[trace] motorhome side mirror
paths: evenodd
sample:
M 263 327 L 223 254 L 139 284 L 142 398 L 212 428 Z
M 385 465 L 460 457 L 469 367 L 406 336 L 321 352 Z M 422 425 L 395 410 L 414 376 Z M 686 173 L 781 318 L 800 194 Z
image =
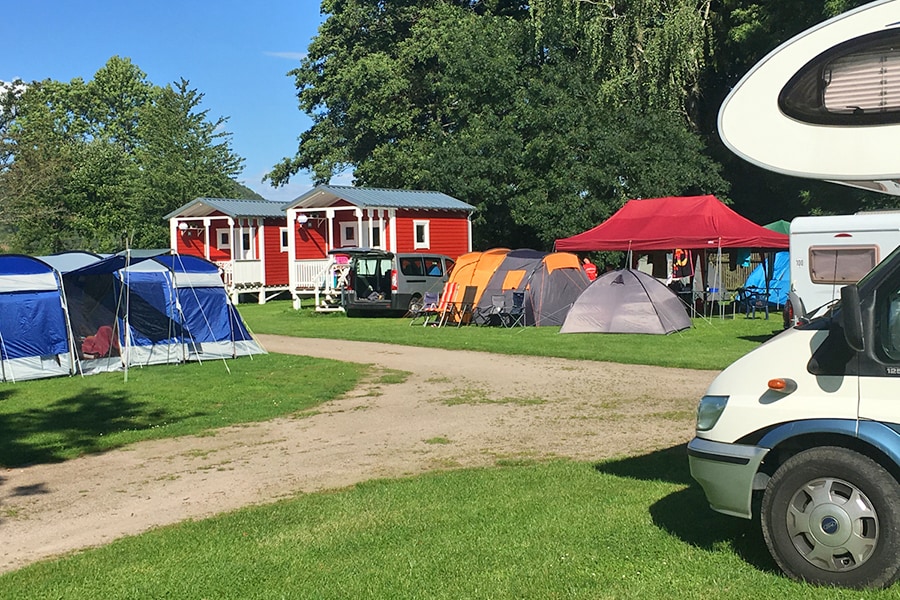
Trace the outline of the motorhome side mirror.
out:
M 858 287 L 854 284 L 842 287 L 841 292 L 841 320 L 845 338 L 848 345 L 855 351 L 863 351 L 865 346 L 862 318 Z

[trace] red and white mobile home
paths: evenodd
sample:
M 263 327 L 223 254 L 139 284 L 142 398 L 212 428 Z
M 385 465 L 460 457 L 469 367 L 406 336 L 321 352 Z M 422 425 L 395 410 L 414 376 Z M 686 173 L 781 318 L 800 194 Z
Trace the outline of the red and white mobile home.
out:
M 289 236 L 284 203 L 258 200 L 198 198 L 167 215 L 170 229 L 170 248 L 178 253 L 199 256 L 216 263 L 222 270 L 226 288 L 236 304 L 241 293 L 258 294 L 259 303 L 264 303 L 269 296 L 289 290 Z
M 335 291 L 340 278 L 340 267 L 334 263 L 333 253 L 343 248 L 365 247 L 393 252 L 419 252 L 445 254 L 453 259 L 472 250 L 471 216 L 475 207 L 440 192 L 320 185 L 286 205 L 286 217 L 291 229 L 288 238 L 288 253 L 291 267 L 289 285 L 297 307 L 302 296 L 315 295 L 317 307 L 324 283 L 326 295 Z

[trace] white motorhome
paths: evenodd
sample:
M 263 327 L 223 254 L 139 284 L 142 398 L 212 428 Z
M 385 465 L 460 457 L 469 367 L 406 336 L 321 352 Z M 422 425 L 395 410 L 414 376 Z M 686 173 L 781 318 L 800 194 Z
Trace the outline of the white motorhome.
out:
M 840 298 L 840 287 L 858 281 L 900 244 L 900 212 L 873 212 L 850 215 L 813 216 L 795 218 L 791 223 L 790 236 L 790 293 L 784 312 L 786 326 L 795 324 L 798 319 L 814 313 L 818 309 Z
M 809 321 L 781 333 L 719 373 L 698 405 L 696 435 L 687 447 L 691 470 L 713 510 L 747 519 L 758 513 L 765 542 L 776 563 L 789 576 L 821 585 L 878 588 L 891 586 L 900 575 L 900 248 L 896 249 L 859 282 L 841 287 L 841 300 Z M 835 181 L 894 194 L 900 193 L 900 157 L 895 150 L 900 133 L 900 70 L 892 67 L 900 64 L 900 0 L 876 0 L 799 34 L 766 56 L 738 84 L 720 107 L 719 134 L 734 151 L 756 164 L 783 173 Z

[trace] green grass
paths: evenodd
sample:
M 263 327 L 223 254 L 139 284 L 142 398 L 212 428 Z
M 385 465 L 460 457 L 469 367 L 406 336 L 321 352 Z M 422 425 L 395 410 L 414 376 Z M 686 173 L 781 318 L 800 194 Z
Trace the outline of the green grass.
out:
M 82 377 L 65 377 L 0 385 L 0 466 L 11 467 L 67 460 L 84 454 L 109 450 L 144 440 L 214 432 L 215 428 L 240 423 L 260 421 L 309 410 L 354 388 L 365 370 L 364 366 L 314 358 L 271 354 L 229 360 L 226 365 L 221 361 L 156 366 L 129 370 L 127 382 L 122 373 L 108 373 Z
M 684 446 L 653 454 L 595 465 L 570 462 L 542 463 L 526 457 L 498 459 L 494 468 L 435 473 L 404 480 L 366 482 L 346 490 L 302 496 L 205 520 L 167 527 L 0 576 L 0 600 L 7 598 L 243 598 L 711 598 L 871 598 L 879 594 L 816 589 L 781 578 L 768 556 L 755 524 L 710 512 L 699 488 L 690 483 Z M 315 406 L 356 386 L 366 367 L 303 357 L 269 355 L 229 361 L 230 375 L 222 363 L 161 366 L 130 371 L 127 383 L 121 373 L 37 381 L 0 386 L 0 465 L 8 467 L 63 460 L 148 439 L 194 434 L 215 435 L 216 427 L 289 415 L 311 414 Z M 778 331 L 780 319 L 696 320 L 694 329 L 669 336 L 603 335 L 558 335 L 558 328 L 410 328 L 407 319 L 357 319 L 292 310 L 289 301 L 239 307 L 254 332 L 719 370 Z M 375 383 L 390 384 L 406 381 L 407 372 L 386 370 Z M 459 402 L 481 403 L 483 393 L 462 390 Z M 540 403 L 540 397 L 503 399 L 512 403 Z M 442 436 L 424 440 L 427 445 L 452 443 Z
M 248 304 L 239 306 L 241 314 L 255 333 L 389 343 L 457 350 L 472 350 L 498 353 L 531 355 L 698 369 L 720 370 L 781 330 L 781 317 L 775 314 L 769 319 L 748 319 L 739 314 L 735 319 L 695 319 L 691 329 L 666 336 L 627 334 L 559 334 L 559 327 L 530 327 L 509 329 L 472 326 L 457 328 L 453 326 L 439 328 L 410 326 L 407 318 L 348 318 L 342 313 L 315 313 L 312 309 L 294 310 L 289 301 L 274 301 L 264 305 Z
M 0 576 L 0 599 L 47 598 L 123 600 L 136 598 L 221 599 L 481 599 L 635 599 L 884 598 L 886 593 L 818 589 L 782 578 L 766 552 L 756 524 L 709 511 L 698 488 L 691 485 L 682 446 L 648 455 L 597 464 L 563 462 L 436 473 L 410 479 L 370 481 L 343 491 L 310 495 L 200 521 L 169 527 Z

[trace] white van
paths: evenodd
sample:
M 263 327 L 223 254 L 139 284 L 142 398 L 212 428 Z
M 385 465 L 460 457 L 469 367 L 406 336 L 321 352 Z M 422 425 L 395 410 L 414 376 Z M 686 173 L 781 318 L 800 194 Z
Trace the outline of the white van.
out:
M 900 244 L 900 212 L 890 211 L 874 211 L 849 215 L 796 217 L 791 223 L 790 236 L 790 278 L 791 284 L 788 301 L 784 310 L 785 325 L 791 325 L 821 307 L 838 299 L 840 288 L 849 283 L 855 283 Z
M 900 577 L 900 252 L 897 248 L 857 283 L 841 287 L 839 300 L 809 321 L 783 332 L 725 369 L 712 383 L 698 406 L 695 438 L 687 445 L 691 472 L 703 488 L 710 506 L 719 512 L 749 519 L 759 513 L 763 536 L 776 563 L 789 576 L 821 585 L 878 588 L 890 586 Z M 893 149 L 900 138 L 900 97 L 886 91 L 900 87 L 900 71 L 886 66 L 900 64 L 900 0 L 876 0 L 797 35 L 764 58 L 732 90 L 719 112 L 719 132 L 726 144 L 750 162 L 784 173 L 834 181 L 900 195 L 900 159 Z

